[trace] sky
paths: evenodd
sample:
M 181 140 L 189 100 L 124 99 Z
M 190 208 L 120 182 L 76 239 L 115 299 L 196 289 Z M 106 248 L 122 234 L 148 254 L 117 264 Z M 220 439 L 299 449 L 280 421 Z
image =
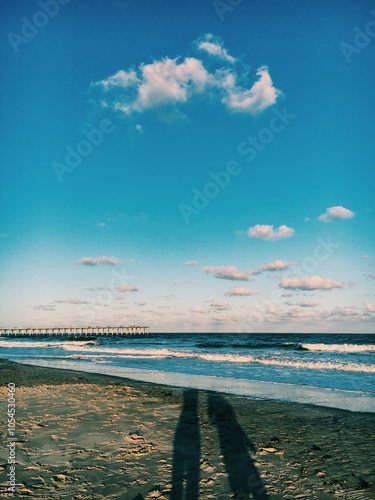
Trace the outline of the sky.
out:
M 1 2 L 0 44 L 3 76 L 0 95 L 1 177 L 0 254 L 1 326 L 148 325 L 151 332 L 329 332 L 374 333 L 375 313 L 374 221 L 375 99 L 374 91 L 375 5 L 368 0 L 299 0 L 178 0 L 145 1 L 127 0 L 22 0 Z

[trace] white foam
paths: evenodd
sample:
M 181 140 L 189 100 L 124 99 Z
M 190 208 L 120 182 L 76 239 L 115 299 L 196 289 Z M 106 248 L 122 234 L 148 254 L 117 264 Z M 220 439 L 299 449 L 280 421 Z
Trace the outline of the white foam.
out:
M 332 344 L 317 343 L 313 344 L 301 344 L 303 348 L 310 351 L 331 352 L 338 352 L 342 353 L 349 352 L 347 353 L 375 352 L 375 345 L 367 345 L 345 344 Z

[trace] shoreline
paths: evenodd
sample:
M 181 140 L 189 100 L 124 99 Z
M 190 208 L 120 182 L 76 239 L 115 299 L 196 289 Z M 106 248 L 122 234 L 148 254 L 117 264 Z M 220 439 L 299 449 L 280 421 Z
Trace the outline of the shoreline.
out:
M 140 369 L 89 363 L 84 361 L 62 360 L 55 360 L 51 361 L 36 359 L 21 359 L 13 362 L 20 364 L 56 369 L 77 371 L 81 373 L 88 373 L 108 376 L 132 381 L 147 382 L 167 387 L 176 387 L 182 389 L 194 389 L 208 391 L 215 391 L 227 394 L 246 397 L 251 399 L 290 402 L 300 404 L 309 404 L 315 406 L 341 409 L 349 411 L 364 413 L 375 413 L 375 394 L 371 393 L 287 383 L 259 380 L 224 377 L 219 376 L 191 374 L 176 372 L 167 372 L 156 370 Z
M 190 487 L 200 491 L 200 499 L 246 498 L 245 494 L 252 493 L 254 498 L 288 499 L 297 498 L 309 499 L 348 498 L 348 492 L 357 492 L 357 498 L 375 498 L 375 457 L 374 414 L 288 402 L 254 399 L 212 391 L 185 389 L 116 377 L 62 369 L 44 368 L 0 360 L 1 393 L 5 395 L 8 382 L 16 384 L 17 457 L 16 478 L 18 494 L 25 498 L 89 498 L 160 499 L 176 498 L 182 485 L 183 469 L 191 469 Z M 0 492 L 6 497 L 14 495 L 6 492 L 6 485 L 2 479 Z M 1 467 L 3 478 L 8 467 Z

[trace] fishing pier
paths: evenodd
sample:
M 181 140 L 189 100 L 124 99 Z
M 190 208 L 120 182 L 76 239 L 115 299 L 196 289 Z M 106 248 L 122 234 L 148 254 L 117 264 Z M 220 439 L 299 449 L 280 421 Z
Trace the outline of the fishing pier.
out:
M 60 326 L 56 327 L 22 327 L 0 328 L 0 337 L 32 337 L 36 336 L 53 337 L 104 337 L 138 335 L 144 335 L 148 333 L 148 326 L 130 325 L 128 326 L 97 326 L 75 327 L 64 327 Z

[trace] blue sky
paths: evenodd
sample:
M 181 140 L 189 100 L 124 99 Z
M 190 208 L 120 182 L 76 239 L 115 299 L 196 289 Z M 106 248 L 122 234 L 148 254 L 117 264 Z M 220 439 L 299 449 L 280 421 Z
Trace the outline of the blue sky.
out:
M 0 312 L 3 326 L 114 324 L 145 323 L 154 331 L 373 332 L 375 312 L 374 223 L 374 91 L 375 14 L 372 1 L 228 1 L 114 1 L 24 1 L 2 3 L 1 51 L 4 73 L 1 96 L 1 208 L 0 235 L 2 299 Z

